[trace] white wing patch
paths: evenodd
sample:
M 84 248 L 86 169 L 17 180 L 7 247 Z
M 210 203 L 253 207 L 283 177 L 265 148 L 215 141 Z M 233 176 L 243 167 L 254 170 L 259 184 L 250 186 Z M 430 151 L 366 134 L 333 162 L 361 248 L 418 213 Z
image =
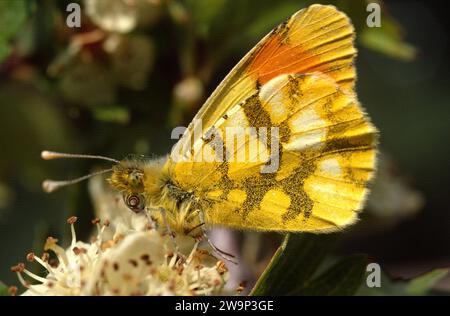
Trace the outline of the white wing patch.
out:
M 274 78 L 264 85 L 261 88 L 259 95 L 260 100 L 263 108 L 269 113 L 271 120 L 273 124 L 277 124 L 283 121 L 288 118 L 289 114 L 289 110 L 286 105 L 286 100 L 288 100 L 289 96 L 288 92 L 284 90 L 288 81 L 288 75 L 281 75 Z
M 327 127 L 328 123 L 318 115 L 313 107 L 309 107 L 302 110 L 291 118 L 291 129 L 294 134 L 306 132 L 314 129 L 325 128 Z
M 322 129 L 314 130 L 305 133 L 300 136 L 295 137 L 292 141 L 283 146 L 284 148 L 291 151 L 299 151 L 309 149 L 318 149 L 324 145 L 325 138 L 326 134 L 326 130 Z
M 334 178 L 341 178 L 343 174 L 342 175 L 342 170 L 337 159 L 333 158 L 329 158 L 324 160 L 319 163 L 319 169 L 318 174 Z

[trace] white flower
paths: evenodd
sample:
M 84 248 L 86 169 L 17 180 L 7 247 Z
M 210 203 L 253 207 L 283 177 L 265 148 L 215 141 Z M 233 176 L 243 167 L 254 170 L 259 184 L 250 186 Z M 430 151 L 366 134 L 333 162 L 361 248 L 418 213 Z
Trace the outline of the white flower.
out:
M 107 31 L 123 33 L 127 33 L 134 29 L 137 24 L 138 12 L 135 6 L 127 4 L 127 2 L 122 0 L 85 0 L 85 9 L 87 14 L 92 20 L 95 23 L 103 29 Z
M 162 2 L 159 0 L 85 0 L 84 2 L 86 15 L 87 13 L 91 20 L 103 30 L 116 33 L 128 33 L 134 30 L 139 25 L 152 25 L 158 21 L 163 12 Z
M 71 225 L 72 237 L 71 245 L 65 249 L 58 245 L 56 239 L 49 237 L 44 248 L 53 252 L 57 258 L 57 264 L 50 264 L 48 253 L 41 258 L 30 253 L 27 257 L 28 261 L 35 261 L 44 267 L 48 273 L 45 277 L 39 276 L 26 269 L 25 264 L 21 263 L 12 268 L 23 285 L 29 289 L 23 295 L 220 295 L 227 277 L 227 270 L 222 261 L 218 261 L 205 250 L 197 249 L 198 242 L 190 241 L 191 249 L 187 255 L 174 251 L 172 238 L 155 229 L 141 230 L 129 230 L 122 234 L 116 234 L 110 239 L 103 237 L 108 225 L 108 221 L 101 226 L 99 220 L 94 221 L 98 228 L 97 236 L 89 243 L 77 241 L 74 226 L 76 218 L 72 217 L 67 221 Z M 32 284 L 25 280 L 26 275 L 38 284 Z M 183 244 L 186 248 L 186 238 Z

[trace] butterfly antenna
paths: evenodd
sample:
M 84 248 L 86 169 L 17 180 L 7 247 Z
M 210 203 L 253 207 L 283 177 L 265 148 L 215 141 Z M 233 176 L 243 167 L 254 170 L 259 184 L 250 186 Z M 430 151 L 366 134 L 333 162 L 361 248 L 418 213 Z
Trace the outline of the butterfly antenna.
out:
M 112 168 L 108 168 L 110 169 L 103 170 L 88 174 L 84 176 L 70 180 L 63 181 L 45 180 L 42 185 L 44 192 L 50 193 L 62 187 L 74 184 L 85 180 L 90 178 L 94 176 L 100 175 L 112 171 Z M 103 160 L 115 163 L 119 163 L 120 161 L 115 159 L 103 156 L 95 155 L 74 154 L 68 153 L 62 153 L 50 151 L 42 151 L 41 154 L 42 159 L 46 160 L 61 159 L 63 158 L 68 159 L 76 158 L 74 159 L 92 159 Z
M 46 193 L 50 193 L 62 187 L 74 184 L 83 181 L 92 177 L 106 173 L 112 171 L 112 168 L 104 170 L 103 170 L 86 175 L 75 179 L 63 181 L 45 180 L 42 184 L 43 189 Z
M 41 154 L 42 159 L 47 160 L 59 159 L 63 158 L 68 159 L 74 158 L 83 159 L 91 159 L 104 160 L 116 163 L 119 163 L 120 161 L 115 159 L 103 156 L 95 155 L 74 154 L 66 153 L 62 153 L 50 151 L 42 151 Z

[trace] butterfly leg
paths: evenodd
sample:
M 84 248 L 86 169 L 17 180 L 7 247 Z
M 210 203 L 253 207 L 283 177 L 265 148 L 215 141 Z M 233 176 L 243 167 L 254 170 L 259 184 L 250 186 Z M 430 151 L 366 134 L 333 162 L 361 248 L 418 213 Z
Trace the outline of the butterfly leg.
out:
M 156 229 L 158 228 L 158 224 L 157 223 L 152 217 L 150 214 L 154 209 L 153 209 L 146 207 L 144 211 L 146 217 L 148 222 L 148 227 L 151 229 Z
M 203 238 L 218 256 L 226 261 L 230 262 L 237 265 L 237 262 L 234 260 L 235 256 L 220 249 L 212 243 L 213 242 L 209 239 L 205 225 L 204 215 L 202 210 L 201 209 L 197 210 L 197 211 L 200 223 L 196 228 L 199 227 L 202 229 L 202 240 Z
M 162 216 L 163 222 L 171 239 L 173 243 L 175 251 L 178 252 L 178 246 L 175 239 L 175 236 L 168 223 L 166 209 L 162 208 L 159 208 L 160 211 Z

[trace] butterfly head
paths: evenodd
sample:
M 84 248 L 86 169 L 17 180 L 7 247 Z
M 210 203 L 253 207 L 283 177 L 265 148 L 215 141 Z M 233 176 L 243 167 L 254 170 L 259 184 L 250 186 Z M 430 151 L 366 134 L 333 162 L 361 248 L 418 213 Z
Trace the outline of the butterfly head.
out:
M 142 166 L 143 165 L 141 159 L 131 158 L 127 158 L 121 161 L 112 158 L 101 156 L 74 154 L 60 153 L 47 151 L 43 151 L 41 155 L 43 159 L 48 160 L 64 158 L 97 159 L 112 162 L 114 163 L 113 167 L 86 175 L 75 179 L 64 181 L 45 180 L 43 183 L 43 190 L 49 193 L 54 191 L 62 187 L 77 183 L 90 178 L 96 175 L 112 172 L 111 176 L 108 180 L 112 187 L 122 193 L 124 201 L 128 208 L 135 212 L 140 212 L 145 209 L 146 201 L 144 193 L 144 185 L 145 175 Z
M 146 204 L 144 183 L 145 179 L 145 174 L 143 169 L 140 165 L 138 161 L 131 159 L 126 159 L 113 166 L 111 176 L 108 180 L 111 186 L 122 193 L 124 201 L 127 207 L 134 212 L 139 212 L 145 209 L 145 204 Z
M 113 166 L 111 176 L 108 180 L 112 187 L 116 189 L 121 192 L 128 193 L 142 193 L 144 190 L 144 179 L 145 175 L 143 170 L 136 166 L 130 164 L 128 160 L 123 162 L 120 162 Z

